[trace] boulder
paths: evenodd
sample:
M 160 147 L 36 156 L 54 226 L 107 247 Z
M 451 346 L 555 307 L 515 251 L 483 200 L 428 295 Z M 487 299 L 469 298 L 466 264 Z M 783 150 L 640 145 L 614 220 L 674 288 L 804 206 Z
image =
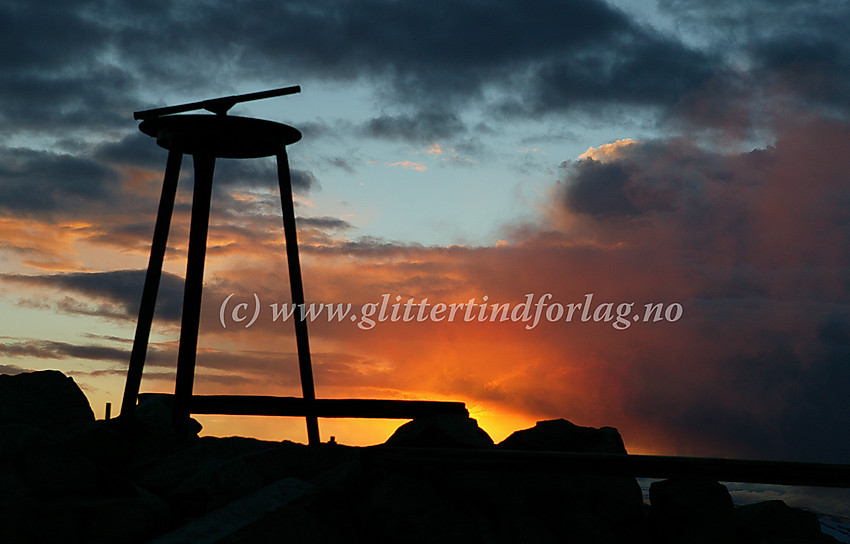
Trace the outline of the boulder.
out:
M 487 448 L 493 446 L 493 440 L 484 430 L 479 427 L 477 421 L 466 416 L 456 415 L 436 415 L 416 419 L 400 426 L 385 443 L 386 446 L 405 447 L 440 448 Z
M 535 427 L 514 432 L 497 446 L 501 449 L 536 451 L 551 451 L 593 453 L 612 453 L 623 454 L 627 453 L 622 439 L 617 429 L 612 427 L 595 428 L 578 426 L 564 419 L 537 422 Z
M 725 486 L 715 481 L 680 479 L 670 479 L 651 483 L 649 493 L 651 506 L 650 515 L 651 527 L 656 539 L 660 542 L 705 543 L 718 543 L 735 542 L 735 530 L 733 518 L 734 508 L 730 494 Z
M 0 375 L 0 425 L 24 425 L 45 428 L 92 423 L 95 418 L 86 396 L 72 379 L 55 370 L 48 370 L 12 375 Z
M 792 508 L 780 499 L 735 507 L 734 520 L 739 541 L 754 544 L 781 542 L 788 544 L 798 544 L 835 541 L 822 533 L 819 521 L 814 513 L 797 508 Z

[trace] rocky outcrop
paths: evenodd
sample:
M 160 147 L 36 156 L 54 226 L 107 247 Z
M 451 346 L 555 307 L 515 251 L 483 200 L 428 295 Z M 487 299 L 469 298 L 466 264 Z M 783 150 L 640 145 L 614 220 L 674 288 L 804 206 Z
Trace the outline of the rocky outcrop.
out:
M 14 375 L 0 375 L 0 425 L 13 425 L 49 429 L 64 425 L 74 425 L 90 423 L 95 420 L 94 415 L 84 394 L 72 379 L 55 370 L 48 370 Z
M 537 422 L 533 428 L 517 431 L 513 433 L 499 444 L 499 448 L 529 451 L 554 451 L 584 453 L 627 453 L 622 439 L 617 429 L 610 427 L 595 428 L 578 426 L 564 419 Z
M 485 448 L 493 446 L 493 440 L 484 430 L 479 427 L 477 421 L 466 416 L 454 415 L 447 414 L 424 417 L 406 423 L 397 429 L 391 437 L 385 442 L 385 446 L 404 447 L 449 448 Z

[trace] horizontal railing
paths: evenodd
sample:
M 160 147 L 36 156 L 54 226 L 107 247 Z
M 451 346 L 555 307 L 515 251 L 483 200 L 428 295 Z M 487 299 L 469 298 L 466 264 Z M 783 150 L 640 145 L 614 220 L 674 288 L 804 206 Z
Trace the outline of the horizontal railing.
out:
M 433 415 L 448 414 L 468 416 L 468 412 L 463 402 L 381 399 L 317 399 L 310 401 L 297 397 L 253 396 L 231 395 L 193 395 L 189 401 L 189 413 L 196 414 L 279 416 L 305 417 L 309 414 L 325 418 L 414 419 Z M 141 393 L 138 398 L 142 402 L 154 396 L 172 397 L 172 395 L 155 393 Z

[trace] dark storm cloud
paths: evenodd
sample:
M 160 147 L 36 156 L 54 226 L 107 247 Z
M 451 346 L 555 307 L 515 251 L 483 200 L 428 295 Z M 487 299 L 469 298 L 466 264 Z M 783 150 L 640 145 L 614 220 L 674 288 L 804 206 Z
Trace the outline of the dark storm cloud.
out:
M 836 431 L 836 422 L 850 421 L 850 405 L 847 401 L 846 389 L 840 386 L 850 383 L 850 326 L 850 313 L 836 311 L 818 324 L 817 336 L 812 349 L 812 364 L 805 366 L 799 381 L 792 383 L 793 393 L 788 396 L 792 399 L 785 421 L 793 431 L 795 439 L 788 442 L 787 447 L 793 457 L 803 459 L 812 448 L 824 453 L 824 461 L 847 462 L 846 452 L 850 451 L 850 433 Z
M 163 169 L 168 152 L 156 145 L 152 145 L 153 141 L 150 137 L 145 135 L 138 131 L 133 132 L 116 141 L 104 143 L 95 149 L 94 156 L 98 159 L 110 163 L 158 170 Z
M 17 339 L 10 341 L 4 338 L 0 338 L 0 356 L 11 358 L 31 358 L 61 360 L 69 359 L 126 363 L 130 357 L 130 349 L 120 348 L 95 344 L 76 344 L 51 340 Z M 145 364 L 149 367 L 166 367 L 173 366 L 176 355 L 176 347 L 169 344 L 153 344 L 148 347 Z M 88 374 L 92 375 L 111 374 L 125 375 L 126 369 L 120 368 L 111 370 L 98 370 L 86 372 L 65 371 L 71 375 L 78 375 Z M 7 365 L 0 365 L 0 373 L 9 374 L 19 373 L 27 370 Z M 130 339 L 118 338 L 112 338 L 111 341 L 117 341 L 126 344 Z
M 752 95 L 760 91 L 779 92 L 802 103 L 806 107 L 818 106 L 838 110 L 844 115 L 850 114 L 850 53 L 845 38 L 850 32 L 850 4 L 843 2 L 819 3 L 802 0 L 737 2 L 730 0 L 707 3 L 696 0 L 660 0 L 660 9 L 674 18 L 683 35 L 694 37 L 703 42 L 703 48 L 734 59 L 737 65 L 744 58 L 748 68 L 732 76 L 721 84 L 714 82 L 705 97 L 717 99 L 732 99 L 733 108 L 747 116 L 748 112 L 734 108 L 734 98 L 742 92 Z M 710 117 L 704 116 L 698 120 L 710 123 Z
M 303 1 L 282 3 L 256 0 L 238 4 L 227 3 L 193 6 L 184 19 L 175 17 L 177 10 L 172 10 L 171 25 L 163 25 L 163 33 L 149 44 L 155 58 L 159 49 L 172 55 L 177 35 L 183 40 L 182 50 L 191 51 L 200 43 L 213 54 L 224 51 L 241 52 L 237 57 L 259 70 L 269 67 L 272 58 L 278 67 L 281 61 L 313 74 L 336 79 L 352 79 L 376 74 L 390 76 L 395 90 L 408 98 L 427 101 L 432 92 L 441 98 L 459 93 L 478 93 L 483 80 L 494 75 L 505 76 L 531 59 L 541 59 L 553 54 L 566 54 L 602 44 L 613 36 L 642 38 L 641 33 L 622 15 L 601 2 L 584 0 L 567 4 L 555 2 L 531 5 L 517 1 L 497 4 L 470 1 L 439 5 L 369 1 L 352 3 Z M 216 29 L 214 43 L 203 29 Z
M 845 386 L 850 374 L 850 309 L 846 279 L 850 264 L 850 186 L 849 123 L 805 118 L 794 123 L 786 118 L 774 145 L 760 151 L 723 153 L 673 139 L 624 146 L 599 157 L 566 164 L 557 213 L 569 216 L 570 231 L 588 235 L 605 247 L 617 247 L 592 274 L 613 274 L 611 285 L 631 285 L 634 292 L 678 293 L 687 313 L 676 332 L 641 341 L 639 349 L 623 349 L 601 358 L 613 361 L 611 369 L 628 388 L 626 405 L 644 422 L 657 422 L 692 448 L 685 453 L 731 455 L 846 462 L 848 409 Z M 551 268 L 565 271 L 566 263 Z
M 242 352 L 237 354 L 209 349 L 199 355 L 197 363 L 199 370 L 198 381 L 223 383 L 229 385 L 258 382 L 263 383 L 268 381 L 268 369 L 272 367 L 276 368 L 276 381 L 291 385 L 298 385 L 297 364 L 297 354 L 291 354 Z M 88 344 L 84 345 L 48 340 L 19 340 L 11 342 L 6 341 L 0 342 L 0 356 L 11 358 L 19 358 L 24 357 L 59 360 L 66 359 L 101 361 L 125 363 L 130 359 L 130 350 L 99 345 Z M 149 345 L 145 363 L 147 368 L 173 368 L 177 355 L 177 345 Z M 68 372 L 69 374 L 92 375 L 124 375 L 127 370 L 123 368 L 85 372 Z M 217 371 L 231 371 L 236 368 L 249 376 L 229 374 L 225 375 L 207 374 L 202 371 L 208 368 Z M 173 381 L 173 373 L 159 373 L 154 371 L 144 373 L 147 379 L 165 378 Z M 14 366 L 0 365 L 0 373 L 18 373 L 23 371 Z M 281 367 L 286 368 L 287 372 L 280 372 Z
M 39 151 L 22 149 L 0 150 L 0 185 L 3 195 L 0 205 L 8 214 L 25 214 L 79 208 L 110 200 L 116 193 L 116 183 L 120 177 L 118 173 L 108 166 L 89 158 Z
M 603 218 L 633 217 L 656 212 L 671 211 L 687 205 L 692 213 L 701 206 L 699 196 L 705 184 L 711 180 L 722 182 L 731 176 L 732 161 L 759 163 L 760 151 L 732 159 L 726 156 L 697 148 L 684 142 L 660 141 L 633 144 L 618 157 L 602 160 L 588 158 L 560 164 L 566 176 L 566 182 L 562 187 L 563 204 L 571 211 Z M 751 170 L 758 170 L 759 164 L 755 164 L 739 170 L 740 177 Z
M 369 0 L 352 3 L 306 0 L 281 3 L 264 0 L 170 4 L 141 8 L 134 1 L 105 1 L 44 7 L 15 1 L 0 13 L 0 98 L 2 117 L 20 127 L 81 129 L 96 126 L 126 127 L 132 110 L 160 104 L 153 97 L 175 92 L 204 96 L 229 93 L 239 81 L 371 81 L 381 104 L 402 106 L 402 113 L 380 115 L 361 127 L 371 137 L 421 140 L 465 131 L 458 109 L 471 100 L 522 116 L 571 111 L 599 115 L 622 106 L 667 108 L 692 103 L 695 94 L 734 97 L 753 83 L 782 82 L 805 88 L 815 98 L 830 106 L 846 107 L 850 78 L 848 52 L 841 40 L 847 30 L 846 7 L 834 15 L 814 6 L 793 2 L 782 8 L 756 2 L 751 9 L 671 1 L 664 5 L 688 30 L 687 21 L 707 21 L 703 26 L 727 37 L 722 48 L 709 44 L 700 50 L 633 20 L 600 0 L 530 3 L 514 0 L 494 4 L 471 0 L 442 4 Z M 729 57 L 746 55 L 752 63 L 746 78 L 729 70 Z M 760 26 L 752 29 L 755 14 Z
M 746 330 L 747 353 L 727 353 L 715 359 L 704 360 L 698 353 L 693 356 L 697 364 L 710 366 L 719 376 L 714 386 L 702 387 L 698 384 L 680 385 L 678 391 L 654 391 L 650 396 L 637 387 L 632 401 L 637 413 L 648 421 L 658 422 L 683 437 L 698 433 L 701 440 L 718 446 L 718 453 L 737 456 L 825 462 L 846 462 L 850 436 L 843 430 L 850 415 L 844 385 L 850 377 L 850 369 L 846 363 L 850 354 L 850 313 L 843 309 L 818 317 L 814 327 L 817 333 L 809 342 L 801 343 L 791 334 L 760 329 L 740 321 L 741 315 L 729 316 L 740 330 Z
M 625 14 L 598 0 L 533 3 L 512 0 L 495 4 L 470 0 L 445 4 L 368 0 L 356 3 L 252 0 L 246 2 L 194 3 L 140 9 L 135 2 L 109 1 L 63 5 L 44 9 L 20 2 L 5 9 L 0 22 L 4 54 L 0 76 L 3 116 L 23 127 L 125 125 L 132 109 L 145 106 L 140 96 L 193 88 L 199 95 L 228 93 L 240 79 L 281 80 L 281 76 L 339 81 L 372 80 L 382 102 L 399 104 L 413 109 L 404 115 L 375 118 L 365 129 L 380 138 L 400 134 L 415 139 L 462 129 L 454 108 L 493 89 L 501 93 L 500 106 L 525 112 L 565 111 L 613 101 L 636 105 L 668 105 L 709 77 L 717 60 L 631 21 Z
M 840 26 L 831 21 L 819 29 L 820 35 L 805 34 L 792 31 L 785 35 L 773 36 L 753 46 L 752 55 L 758 63 L 758 73 L 776 85 L 790 85 L 807 104 L 821 105 L 837 109 L 847 115 L 850 111 L 850 54 L 845 41 L 839 37 L 850 33 L 850 11 L 845 16 L 844 26 Z
M 117 270 L 105 272 L 81 272 L 33 276 L 9 274 L 0 275 L 3 280 L 13 281 L 83 294 L 94 299 L 105 299 L 119 304 L 123 310 L 123 317 L 134 320 L 137 316 L 146 270 Z M 175 275 L 163 271 L 158 293 L 156 314 L 157 318 L 173 321 L 178 319 L 181 310 L 183 290 L 183 279 Z M 89 315 L 89 306 L 68 306 L 66 310 Z
M 0 355 L 11 357 L 29 357 L 55 359 L 69 358 L 108 361 L 126 361 L 129 357 L 129 351 L 100 345 L 78 345 L 62 342 L 43 340 L 33 340 L 29 341 L 0 343 Z
M 783 155 L 774 147 L 737 154 L 726 154 L 698 147 L 685 140 L 673 139 L 635 143 L 617 156 L 596 160 L 592 158 L 563 162 L 560 167 L 566 177 L 561 187 L 561 203 L 570 211 L 600 218 L 613 219 L 671 212 L 670 216 L 691 226 L 706 225 L 721 216 L 731 221 L 740 205 L 733 199 L 714 202 L 708 196 L 714 191 L 730 195 L 740 192 L 749 195 L 750 190 L 763 190 L 777 161 Z M 732 229 L 721 233 L 731 239 L 747 238 Z M 731 226 L 742 227 L 741 223 L 733 222 Z
M 224 159 L 216 161 L 213 188 L 215 192 L 219 194 L 236 186 L 247 187 L 263 187 L 268 188 L 277 187 L 277 171 L 274 159 L 268 158 L 264 159 L 248 161 L 240 160 L 230 160 Z M 300 178 L 297 182 L 293 174 L 293 187 L 302 187 L 304 182 Z M 192 160 L 189 156 L 187 167 L 192 168 Z
M 90 17 L 85 17 L 80 5 L 69 2 L 49 4 L 20 1 L 5 2 L 0 12 L 0 119 L 21 128 L 50 129 L 62 125 L 80 130 L 94 126 L 114 125 L 121 118 L 120 109 L 128 93 L 132 91 L 132 78 L 126 70 L 115 65 L 114 59 L 109 59 L 109 37 L 115 30 L 100 24 Z
M 566 204 L 576 212 L 602 216 L 609 215 L 621 216 L 619 215 L 632 216 L 640 212 L 628 194 L 629 177 L 631 173 L 627 167 L 620 163 L 604 164 L 590 159 L 580 160 L 575 167 L 574 181 L 567 191 L 566 196 Z
M 262 188 L 278 187 L 278 176 L 276 163 L 273 158 L 262 160 L 255 160 L 251 161 L 222 159 L 216 161 L 214 190 L 223 190 L 234 186 Z M 319 179 L 310 171 L 291 167 L 290 173 L 293 190 L 297 192 L 305 192 L 320 187 Z
M 524 105 L 536 113 L 571 110 L 582 110 L 590 106 L 602 106 L 618 104 L 644 106 L 672 106 L 685 94 L 699 88 L 708 81 L 718 67 L 716 61 L 704 53 L 688 49 L 672 40 L 635 32 L 616 37 L 613 43 L 599 44 L 603 52 L 598 54 L 582 51 L 554 58 L 534 73 L 531 79 L 529 104 Z
M 318 179 L 311 171 L 299 169 L 291 169 L 291 182 L 294 191 L 305 191 L 319 187 L 320 183 Z
M 528 99 L 534 112 L 570 109 L 613 99 L 630 104 L 666 105 L 710 76 L 713 59 L 633 23 L 624 14 L 599 1 L 527 3 L 516 0 L 497 4 L 469 1 L 441 5 L 368 1 L 342 6 L 335 2 L 273 4 L 256 1 L 252 9 L 239 5 L 240 12 L 266 15 L 228 18 L 236 24 L 223 30 L 226 37 L 250 51 L 261 52 L 259 59 L 284 59 L 309 73 L 326 78 L 351 79 L 378 75 L 386 78 L 385 97 L 412 104 L 450 120 L 451 106 L 482 95 L 486 86 L 493 86 L 516 99 Z M 219 26 L 223 10 L 205 12 L 212 26 Z M 395 124 L 416 121 L 404 115 Z M 419 130 L 430 123 L 415 122 L 412 127 Z M 381 133 L 384 127 L 378 122 L 371 127 Z
M 366 135 L 381 139 L 394 140 L 399 138 L 423 142 L 435 141 L 452 135 L 457 136 L 464 132 L 465 128 L 461 120 L 454 113 L 439 112 L 420 112 L 414 115 L 385 115 L 371 119 L 361 127 L 361 131 Z

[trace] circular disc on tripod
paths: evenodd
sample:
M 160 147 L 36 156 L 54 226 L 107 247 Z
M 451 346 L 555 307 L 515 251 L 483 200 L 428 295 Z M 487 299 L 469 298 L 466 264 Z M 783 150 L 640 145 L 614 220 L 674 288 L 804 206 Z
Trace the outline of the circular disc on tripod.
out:
M 218 158 L 256 158 L 276 155 L 282 147 L 299 141 L 302 136 L 300 131 L 290 126 L 267 120 L 225 115 L 170 115 L 148 119 L 142 122 L 139 127 L 142 132 L 156 139 L 159 146 L 169 150 L 173 149 L 190 155 L 208 154 Z

